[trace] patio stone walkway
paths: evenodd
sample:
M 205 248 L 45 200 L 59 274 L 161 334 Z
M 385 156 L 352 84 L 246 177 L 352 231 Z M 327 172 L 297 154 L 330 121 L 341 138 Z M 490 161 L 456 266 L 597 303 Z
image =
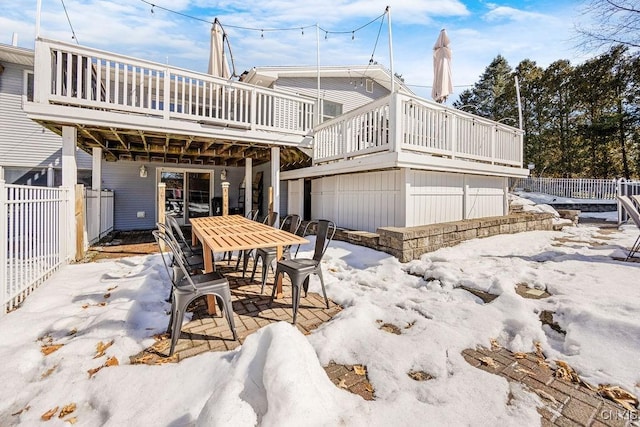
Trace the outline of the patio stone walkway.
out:
M 539 396 L 543 404 L 538 410 L 541 416 L 541 426 L 588 426 L 593 427 L 608 426 L 625 427 L 638 425 L 638 412 L 630 412 L 618 404 L 599 395 L 596 390 L 592 390 L 581 384 L 569 381 L 556 377 L 555 372 L 545 361 L 544 356 L 533 353 L 519 353 L 515 354 L 497 346 L 492 349 L 480 347 L 476 349 L 468 349 L 463 351 L 463 356 L 468 363 L 477 368 L 504 377 L 509 381 L 523 384 L 526 388 Z
M 541 353 L 513 353 L 496 345 L 490 349 L 482 347 L 464 350 L 462 354 L 466 361 L 476 368 L 501 376 L 509 381 L 518 383 L 539 396 L 543 406 L 538 408 L 542 426 L 579 426 L 598 427 L 603 426 L 628 427 L 640 425 L 638 412 L 631 412 L 580 383 L 568 381 L 556 375 L 556 371 L 545 359 Z M 190 304 L 191 320 L 184 322 L 174 357 L 167 357 L 169 345 L 168 334 L 159 335 L 154 345 L 131 357 L 132 363 L 158 364 L 178 362 L 182 359 L 209 351 L 228 351 L 242 344 L 248 335 L 273 322 L 281 321 L 292 322 L 291 297 L 291 288 L 287 277 L 284 282 L 284 297 L 275 301 L 270 309 L 268 305 L 274 274 L 269 274 L 264 294 L 260 294 L 260 284 L 242 278 L 241 272 L 233 271 L 234 260 L 230 267 L 224 262 L 218 262 L 217 266 L 228 278 L 231 286 L 234 316 L 239 339 L 234 341 L 226 321 L 218 314 L 214 316 L 207 315 L 204 297 Z M 119 236 L 121 240 L 112 244 L 92 249 L 84 261 L 88 262 L 108 258 L 146 254 L 157 252 L 157 246 L 149 240 L 150 232 L 136 232 Z M 337 386 L 359 395 L 366 400 L 375 400 L 375 391 L 369 382 L 365 366 L 355 365 L 340 365 L 333 362 L 324 367 L 330 380 Z M 325 308 L 323 296 L 310 292 L 307 298 L 302 297 L 297 326 L 302 333 L 307 334 L 324 322 L 329 320 L 341 310 L 340 306 L 330 301 L 330 309 Z M 523 298 L 544 298 L 550 296 L 545 293 L 533 294 L 525 283 L 516 290 Z M 605 240 L 616 229 L 607 224 L 600 227 L 601 238 Z M 486 303 L 490 303 L 496 296 L 468 289 Z M 548 315 L 548 320 L 541 315 L 541 321 L 553 326 L 553 313 L 542 313 Z M 432 378 L 428 375 L 410 375 L 416 382 Z M 559 245 L 578 243 L 567 240 L 556 239 Z
M 249 272 L 243 280 L 241 271 L 235 271 L 235 259 L 228 267 L 226 262 L 218 262 L 216 268 L 226 276 L 230 283 L 235 326 L 239 338 L 235 342 L 225 318 L 221 316 L 220 311 L 214 316 L 207 314 L 205 297 L 195 300 L 186 311 L 192 315 L 191 320 L 185 320 L 174 354 L 171 358 L 166 357 L 169 351 L 170 343 L 168 334 L 157 337 L 157 343 L 131 358 L 132 363 L 146 363 L 150 364 L 174 362 L 208 351 L 226 351 L 234 349 L 243 343 L 247 336 L 268 324 L 281 321 L 292 323 L 291 286 L 287 276 L 283 281 L 283 297 L 275 299 L 271 307 L 268 306 L 273 285 L 273 272 L 269 272 L 264 292 L 260 294 L 261 286 L 257 281 L 249 281 L 252 262 L 249 263 Z M 305 335 L 330 319 L 341 310 L 340 306 L 331 301 L 327 310 L 323 296 L 310 291 L 307 297 L 301 296 L 296 326 Z M 260 267 L 259 265 L 256 277 L 259 277 Z

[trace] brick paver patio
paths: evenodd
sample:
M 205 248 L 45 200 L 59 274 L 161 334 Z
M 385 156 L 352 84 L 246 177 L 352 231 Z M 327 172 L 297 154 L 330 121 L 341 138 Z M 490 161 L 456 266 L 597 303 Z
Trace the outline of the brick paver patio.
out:
M 235 259 L 228 267 L 226 261 L 218 262 L 216 268 L 226 276 L 230 283 L 235 324 L 239 340 L 234 341 L 226 320 L 219 312 L 215 315 L 208 315 L 205 298 L 200 298 L 193 302 L 187 310 L 191 315 L 191 320 L 185 320 L 182 327 L 181 335 L 172 358 L 167 358 L 170 343 L 167 334 L 157 338 L 156 344 L 131 358 L 134 363 L 154 363 L 175 362 L 208 351 L 225 351 L 234 349 L 243 343 L 247 336 L 270 323 L 282 321 L 292 323 L 292 307 L 291 286 L 287 276 L 283 281 L 283 297 L 275 299 L 270 308 L 269 304 L 274 278 L 270 270 L 263 295 L 260 293 L 261 285 L 257 280 L 249 281 L 252 262 L 249 263 L 249 271 L 243 280 L 241 271 L 234 271 Z M 302 333 L 307 334 L 340 311 L 341 307 L 330 300 L 327 310 L 323 296 L 310 291 L 307 296 L 302 295 L 296 325 Z M 259 278 L 260 266 L 255 277 Z
M 638 412 L 633 412 L 626 410 L 620 405 L 599 395 L 596 390 L 592 390 L 581 384 L 556 377 L 555 370 L 546 363 L 544 357 L 535 353 L 515 354 L 503 348 L 496 347 L 492 349 L 482 348 L 463 350 L 463 356 L 468 363 L 475 367 L 503 377 L 509 381 L 523 384 L 526 388 L 539 396 L 544 406 L 537 409 L 541 416 L 541 426 L 614 426 L 625 427 L 638 425 Z

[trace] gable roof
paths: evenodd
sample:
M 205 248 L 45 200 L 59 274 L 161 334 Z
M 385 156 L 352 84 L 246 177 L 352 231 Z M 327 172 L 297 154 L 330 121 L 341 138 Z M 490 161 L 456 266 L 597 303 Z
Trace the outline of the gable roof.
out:
M 317 78 L 319 73 L 321 78 L 352 78 L 356 79 L 365 78 L 371 79 L 383 87 L 390 91 L 391 89 L 391 72 L 379 64 L 372 64 L 370 65 L 336 66 L 323 66 L 319 67 L 313 66 L 277 66 L 255 67 L 248 71 L 245 71 L 241 77 L 241 81 L 251 84 L 265 87 L 269 87 L 279 78 L 293 77 L 304 78 Z M 413 92 L 397 77 L 395 77 L 395 85 L 398 92 L 413 95 Z

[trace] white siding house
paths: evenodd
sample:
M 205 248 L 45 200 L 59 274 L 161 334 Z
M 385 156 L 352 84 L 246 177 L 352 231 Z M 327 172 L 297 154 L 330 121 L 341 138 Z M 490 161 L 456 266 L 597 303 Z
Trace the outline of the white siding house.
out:
M 192 215 L 212 213 L 209 200 L 219 196 L 223 170 L 231 184 L 230 207 L 252 204 L 253 187 L 240 195 L 240 184 L 262 172 L 262 213 L 268 209 L 268 187 L 273 187 L 274 206 L 281 214 L 297 213 L 309 219 L 323 217 L 336 221 L 339 227 L 370 231 L 386 226 L 402 227 L 507 214 L 507 179 L 529 174 L 522 166 L 523 132 L 518 129 L 419 98 L 397 79 L 392 86 L 390 72 L 379 65 L 340 67 L 277 67 L 254 68 L 235 81 L 57 41 L 40 39 L 36 41 L 34 97 L 23 105 L 28 117 L 63 135 L 63 143 L 102 155 L 102 187 L 116 190 L 115 229 L 153 228 L 158 208 L 156 197 L 158 184 L 166 181 L 174 207 L 182 209 L 184 222 Z M 198 201 L 188 199 L 197 193 Z
M 288 182 L 288 208 L 290 213 L 305 214 L 305 199 L 310 205 L 310 218 L 331 218 L 344 228 L 369 231 L 385 226 L 405 227 L 507 214 L 508 178 L 526 176 L 528 171 L 522 167 L 522 132 L 517 129 L 415 97 L 402 83 L 397 81 L 397 93 L 391 94 L 391 74 L 379 65 L 345 67 L 321 67 L 319 80 L 311 76 L 319 71 L 311 67 L 257 67 L 244 76 L 244 81 L 282 89 L 304 96 L 315 97 L 320 105 L 328 105 L 341 113 L 333 118 L 322 112 L 321 124 L 315 125 L 313 139 L 312 166 L 283 172 L 281 178 Z M 305 196 L 304 180 L 311 180 L 310 194 Z
M 61 181 L 61 158 L 62 140 L 59 136 L 34 121 L 29 119 L 23 109 L 23 104 L 33 93 L 33 75 L 34 51 L 9 45 L 0 44 L 0 168 L 7 183 L 46 186 L 59 186 Z M 91 179 L 91 156 L 78 149 L 77 158 L 80 179 Z

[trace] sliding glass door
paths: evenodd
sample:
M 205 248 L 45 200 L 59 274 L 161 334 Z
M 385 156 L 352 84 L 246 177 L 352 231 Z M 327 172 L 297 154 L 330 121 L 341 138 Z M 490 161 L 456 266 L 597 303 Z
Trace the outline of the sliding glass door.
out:
M 168 170 L 163 168 L 160 172 L 159 181 L 166 184 L 165 199 L 165 212 L 176 217 L 180 224 L 189 224 L 189 218 L 206 216 L 210 216 L 210 206 L 212 182 L 213 174 L 208 172 L 174 169 Z

